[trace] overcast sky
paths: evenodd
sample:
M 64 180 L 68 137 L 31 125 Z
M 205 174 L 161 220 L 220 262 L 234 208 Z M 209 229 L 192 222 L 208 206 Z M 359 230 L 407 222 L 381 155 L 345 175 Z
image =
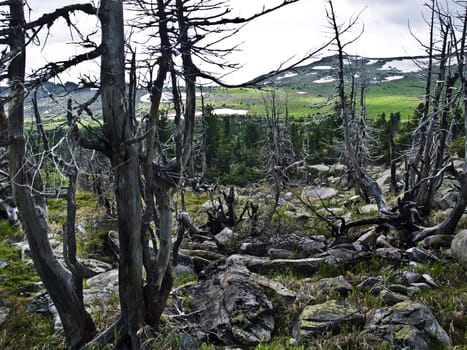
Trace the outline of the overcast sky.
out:
M 229 76 L 228 80 L 238 82 L 272 70 L 282 62 L 294 56 L 298 58 L 325 42 L 331 34 L 325 19 L 325 0 L 303 0 L 256 20 L 245 27 L 235 39 L 235 43 L 241 43 L 241 51 L 233 54 L 230 60 L 242 64 L 243 68 L 236 73 Z M 428 30 L 422 14 L 426 9 L 423 5 L 426 0 L 334 0 L 334 6 L 339 23 L 344 24 L 361 12 L 359 22 L 354 31 L 355 36 L 364 25 L 364 31 L 360 39 L 347 48 L 347 53 L 371 57 L 387 57 L 423 54 L 423 51 L 410 33 L 408 25 L 422 39 L 426 39 Z M 38 64 L 42 58 L 56 59 L 75 52 L 72 44 L 58 44 L 70 41 L 68 32 L 63 25 L 52 31 L 48 39 L 46 48 L 29 54 L 29 62 Z M 282 0 L 229 0 L 236 14 L 247 16 L 260 10 L 264 5 L 271 6 Z M 32 17 L 36 17 L 44 12 L 53 10 L 55 7 L 83 1 L 64 0 L 59 2 L 55 0 L 28 0 L 33 10 Z M 97 20 L 79 17 L 81 28 L 96 27 Z M 322 55 L 333 54 L 329 50 Z M 85 69 L 93 69 L 91 65 Z

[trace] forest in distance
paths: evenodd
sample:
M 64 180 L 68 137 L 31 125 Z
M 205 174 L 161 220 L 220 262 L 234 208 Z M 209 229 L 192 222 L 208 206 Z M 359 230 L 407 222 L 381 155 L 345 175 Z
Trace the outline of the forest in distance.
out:
M 0 1 L 0 64 L 2 92 L 0 99 L 0 209 L 5 219 L 0 221 L 0 349 L 221 349 L 231 346 L 256 349 L 462 349 L 466 340 L 467 198 L 467 67 L 467 3 L 431 0 L 426 3 L 428 42 L 419 42 L 427 55 L 415 57 L 366 58 L 346 54 L 362 30 L 358 14 L 350 19 L 340 18 L 336 1 L 326 0 L 323 22 L 331 34 L 320 46 L 272 71 L 238 84 L 229 84 L 204 64 L 223 70 L 239 68 L 228 58 L 236 46 L 225 46 L 246 24 L 305 0 L 282 0 L 243 17 L 232 17 L 229 0 L 109 0 L 65 5 L 38 16 L 27 16 L 32 6 L 22 0 Z M 26 57 L 38 43 L 47 49 L 49 36 L 65 25 L 78 52 L 64 60 L 49 59 L 42 67 L 31 70 Z M 99 76 L 82 73 L 78 83 L 61 83 L 64 73 L 89 61 L 98 61 Z M 90 30 L 81 19 L 89 18 L 98 23 Z M 124 19 L 130 9 L 134 17 Z

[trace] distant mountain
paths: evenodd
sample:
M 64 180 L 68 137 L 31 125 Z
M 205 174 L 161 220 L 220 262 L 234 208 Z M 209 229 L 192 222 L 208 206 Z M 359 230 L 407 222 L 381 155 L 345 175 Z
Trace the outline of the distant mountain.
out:
M 344 64 L 344 73 L 346 77 L 353 75 L 359 78 L 362 77 L 369 83 L 377 83 L 397 80 L 405 78 L 421 78 L 426 68 L 429 58 L 425 56 L 411 57 L 370 58 L 355 56 L 346 56 Z M 297 67 L 268 80 L 265 84 L 284 86 L 303 85 L 320 84 L 329 83 L 337 80 L 338 66 L 338 55 L 325 57 L 308 65 Z

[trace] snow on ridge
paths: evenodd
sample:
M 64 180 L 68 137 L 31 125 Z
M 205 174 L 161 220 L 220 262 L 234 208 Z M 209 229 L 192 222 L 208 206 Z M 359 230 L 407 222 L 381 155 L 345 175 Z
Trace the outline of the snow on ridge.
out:
M 161 102 L 165 103 L 169 103 L 173 102 L 173 100 L 172 93 L 168 92 L 164 92 L 162 93 Z M 140 102 L 147 103 L 151 103 L 151 95 L 148 93 L 140 97 Z M 182 99 L 186 100 L 186 95 L 183 91 L 181 94 Z M 196 91 L 198 92 L 195 93 L 197 97 L 200 97 L 201 96 L 201 92 Z
M 367 65 L 371 65 L 375 64 L 379 62 L 380 61 L 376 59 L 372 59 L 368 61 L 367 64 Z
M 335 78 L 330 76 L 326 76 L 326 77 L 318 79 L 318 80 L 313 81 L 313 83 L 326 83 L 336 81 L 336 79 Z
M 313 69 L 318 70 L 329 70 L 334 68 L 330 66 L 329 66 L 314 66 Z
M 281 76 L 276 78 L 276 80 L 281 80 L 286 78 L 290 78 L 299 75 L 296 73 L 285 73 L 285 74 Z
M 400 75 L 395 75 L 397 76 L 392 76 L 384 78 L 385 81 L 390 81 L 399 80 L 404 78 L 404 76 Z
M 396 70 L 405 73 L 417 72 L 421 70 L 420 66 L 419 68 L 419 63 L 411 59 L 405 59 L 399 60 L 395 60 L 389 61 L 384 64 L 383 67 L 377 69 L 380 70 Z

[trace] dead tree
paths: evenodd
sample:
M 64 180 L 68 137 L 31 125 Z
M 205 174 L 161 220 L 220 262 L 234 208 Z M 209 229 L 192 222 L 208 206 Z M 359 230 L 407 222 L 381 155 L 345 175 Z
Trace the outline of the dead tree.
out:
M 248 18 L 228 18 L 229 10 L 226 2 L 207 1 L 195 3 L 184 0 L 163 1 L 158 0 L 156 6 L 150 1 L 138 0 L 133 2 L 141 14 L 137 19 L 136 27 L 144 32 L 153 27 L 153 23 L 157 23 L 157 31 L 148 33 L 149 37 L 156 42 L 154 46 L 157 60 L 150 68 L 148 85 L 151 96 L 151 104 L 145 140 L 144 163 L 144 197 L 145 204 L 142 233 L 144 241 L 144 265 L 147 275 L 147 280 L 144 287 L 145 307 L 145 322 L 158 330 L 161 316 L 171 289 L 173 280 L 170 259 L 173 219 L 174 197 L 188 171 L 193 152 L 193 139 L 196 103 L 197 78 L 210 76 L 198 68 L 194 62 L 194 57 L 224 68 L 235 68 L 224 59 L 231 49 L 217 49 L 218 43 L 235 34 L 239 28 L 227 29 L 227 25 L 240 25 L 296 1 L 288 0 L 273 8 L 264 10 Z M 161 96 L 166 85 L 171 93 L 175 116 L 174 117 L 175 130 L 173 135 L 175 155 L 171 158 L 158 145 L 159 136 L 157 126 L 159 122 Z M 156 238 L 152 233 L 152 227 L 156 228 L 159 242 L 157 251 L 149 247 L 149 240 Z M 208 39 L 213 33 L 220 34 L 222 38 L 216 37 L 212 43 Z M 185 92 L 185 101 L 182 97 L 181 90 Z M 179 79 L 183 80 L 183 89 L 179 83 Z M 211 14 L 207 17 L 203 14 L 207 12 Z M 176 257 L 177 251 L 171 252 Z M 180 55 L 181 61 L 175 58 Z
M 57 259 L 52 250 L 48 240 L 48 222 L 46 198 L 43 194 L 43 186 L 41 176 L 35 164 L 30 161 L 26 153 L 26 142 L 24 130 L 25 70 L 25 59 L 27 42 L 34 34 L 27 39 L 26 33 L 27 29 L 35 29 L 48 24 L 52 25 L 55 19 L 61 16 L 66 16 L 73 8 L 61 9 L 60 14 L 56 13 L 50 15 L 50 21 L 39 20 L 34 23 L 27 23 L 24 15 L 23 0 L 12 0 L 7 3 L 9 7 L 9 20 L 8 27 L 0 32 L 8 45 L 8 49 L 2 57 L 3 63 L 8 65 L 7 77 L 9 82 L 8 113 L 9 169 L 13 191 L 22 219 L 22 225 L 28 239 L 31 253 L 36 269 L 59 313 L 63 324 L 69 349 L 75 349 L 93 337 L 95 333 L 94 323 L 84 307 L 82 296 L 82 277 L 78 272 L 66 270 Z M 73 255 L 73 248 L 71 244 L 69 254 Z
M 341 39 L 342 34 L 346 33 L 356 22 L 358 17 L 351 22 L 349 26 L 343 28 L 338 24 L 332 0 L 328 0 L 326 10 L 329 23 L 333 31 L 334 38 L 337 49 L 339 59 L 338 76 L 338 92 L 339 110 L 343 123 L 344 143 L 347 160 L 347 165 L 357 192 L 365 197 L 373 197 L 377 204 L 380 212 L 386 211 L 386 203 L 382 192 L 375 180 L 370 177 L 362 166 L 352 143 L 352 137 L 350 127 L 350 119 L 351 109 L 347 101 L 347 97 L 345 88 L 344 69 L 344 48 L 356 39 L 344 44 Z

